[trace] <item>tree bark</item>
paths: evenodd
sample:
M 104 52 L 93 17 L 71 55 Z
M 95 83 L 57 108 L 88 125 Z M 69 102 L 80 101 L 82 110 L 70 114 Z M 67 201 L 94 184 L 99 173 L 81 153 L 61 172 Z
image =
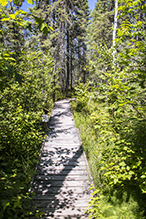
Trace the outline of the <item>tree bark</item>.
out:
M 68 99 L 68 95 L 69 83 L 69 29 L 68 31 L 69 26 L 68 28 L 69 25 L 67 25 L 67 72 L 66 85 L 66 96 Z
M 55 102 L 55 85 L 56 87 L 55 78 L 56 64 L 56 61 L 54 65 L 53 76 L 53 102 Z M 55 10 L 53 10 L 53 29 L 55 29 Z M 55 39 L 53 39 L 53 47 L 55 47 Z M 53 0 L 53 5 L 55 1 L 56 0 Z M 53 58 L 55 59 L 56 57 Z M 55 56 L 55 54 L 53 55 Z
M 71 91 L 73 88 L 73 47 L 72 36 L 71 39 L 71 52 L 70 65 L 70 69 L 71 83 Z
M 115 10 L 114 19 L 114 23 L 113 38 L 113 49 L 114 47 L 113 56 L 113 62 L 115 66 L 115 57 L 116 51 L 115 46 L 116 44 L 115 43 L 116 35 L 117 27 L 118 17 L 117 19 L 118 11 L 118 0 L 115 0 Z

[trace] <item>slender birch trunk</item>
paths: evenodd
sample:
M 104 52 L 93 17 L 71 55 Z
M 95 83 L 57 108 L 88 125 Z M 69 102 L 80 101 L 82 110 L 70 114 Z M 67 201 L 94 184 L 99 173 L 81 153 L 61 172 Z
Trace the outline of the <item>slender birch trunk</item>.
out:
M 113 49 L 114 47 L 113 56 L 113 62 L 115 66 L 115 57 L 116 51 L 115 47 L 116 43 L 115 44 L 116 35 L 117 27 L 118 17 L 117 19 L 118 13 L 118 0 L 115 0 L 115 10 L 114 19 L 114 23 L 113 38 Z
M 55 92 L 55 88 L 56 84 L 55 81 L 56 77 L 55 79 L 56 64 L 56 61 L 55 61 L 53 73 L 53 102 L 55 102 L 55 95 L 56 97 Z M 55 9 L 53 9 L 53 19 L 52 24 L 54 30 L 55 28 Z M 55 40 L 53 37 L 53 44 L 52 45 L 54 49 L 55 46 Z M 55 53 L 54 55 L 54 60 L 56 60 Z M 53 0 L 53 4 L 52 7 L 54 4 L 55 0 Z
M 66 85 L 66 98 L 68 98 L 69 83 L 69 69 L 70 71 L 69 66 L 69 60 L 70 62 L 69 53 L 69 48 L 70 50 L 69 45 L 69 24 L 67 24 L 67 72 Z

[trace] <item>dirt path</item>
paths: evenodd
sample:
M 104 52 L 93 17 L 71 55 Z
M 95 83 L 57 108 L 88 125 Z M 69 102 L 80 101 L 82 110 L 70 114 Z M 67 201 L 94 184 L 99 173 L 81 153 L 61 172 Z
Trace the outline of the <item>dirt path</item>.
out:
M 38 209 L 45 213 L 42 218 L 46 219 L 53 218 L 67 219 L 72 218 L 87 218 L 87 216 L 84 212 L 90 200 L 91 194 L 90 185 L 90 181 L 87 164 L 81 145 L 81 141 L 70 110 L 70 104 L 68 100 L 63 100 L 55 103 L 55 106 L 52 111 L 49 126 L 50 131 L 48 132 L 48 136 L 45 142 L 44 147 L 42 151 L 40 164 L 37 169 L 38 175 L 36 175 L 33 184 L 35 195 L 34 202 Z

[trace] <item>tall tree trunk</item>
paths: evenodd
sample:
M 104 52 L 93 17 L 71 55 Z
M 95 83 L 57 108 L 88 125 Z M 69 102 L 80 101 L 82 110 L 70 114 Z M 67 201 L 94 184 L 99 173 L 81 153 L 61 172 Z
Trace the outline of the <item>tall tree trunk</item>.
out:
M 61 88 L 62 92 L 65 92 L 65 81 L 66 75 L 65 77 L 66 71 L 65 56 L 65 24 L 62 20 L 63 20 L 61 16 L 61 21 L 60 32 L 61 33 L 60 37 L 61 41 L 60 45 L 61 51 L 61 61 L 60 59 L 61 63 L 61 76 L 60 74 L 61 78 Z
M 67 72 L 66 85 L 66 97 L 68 97 L 69 81 L 69 25 L 67 25 Z
M 0 42 L 3 46 L 3 40 L 4 42 L 3 38 L 3 34 L 0 34 Z M 2 23 L 1 18 L 2 20 L 1 14 L 0 17 L 0 30 L 2 30 Z
M 79 39 L 78 41 L 78 66 L 79 64 L 78 69 L 79 72 L 78 73 L 78 79 L 80 77 L 81 73 L 81 43 Z
M 118 11 L 118 0 L 115 0 L 115 10 L 114 19 L 114 23 L 113 38 L 113 49 L 114 47 L 113 56 L 113 62 L 115 66 L 115 57 L 116 51 L 115 47 L 116 43 L 115 45 L 116 33 L 117 29 L 118 17 L 117 19 Z
M 85 85 L 86 81 L 86 70 L 84 69 L 86 64 L 86 53 L 87 51 L 85 43 L 83 45 L 83 54 L 84 62 L 83 66 L 84 64 L 83 69 L 83 82 Z
M 56 65 L 56 61 L 54 64 L 53 77 L 53 102 L 55 102 L 55 88 L 56 84 L 55 83 L 55 77 Z M 53 10 L 53 29 L 55 29 L 55 10 Z M 53 47 L 55 47 L 55 39 L 53 39 Z M 54 60 L 56 58 L 54 53 Z M 53 0 L 53 5 L 55 1 L 56 0 Z
M 70 65 L 70 70 L 71 84 L 71 91 L 73 88 L 73 47 L 72 36 L 71 39 L 71 52 Z

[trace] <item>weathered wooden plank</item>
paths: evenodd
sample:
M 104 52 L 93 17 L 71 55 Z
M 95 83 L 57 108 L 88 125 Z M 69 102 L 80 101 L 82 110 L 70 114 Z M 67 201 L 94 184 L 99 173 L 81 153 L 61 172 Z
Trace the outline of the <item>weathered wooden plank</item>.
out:
M 76 208 L 76 207 L 79 208 L 77 207 L 83 208 L 85 209 L 88 205 L 88 200 L 77 200 L 71 199 L 73 200 L 65 199 L 53 199 L 55 200 L 40 201 L 36 200 L 38 201 L 35 200 L 35 206 L 39 208 L 58 208 L 58 209 L 63 207 L 66 208 L 72 207 L 73 209 L 73 207 Z
M 57 200 L 57 199 L 62 201 L 66 200 L 70 201 L 70 200 L 72 201 L 73 200 L 77 201 L 75 200 L 82 200 L 80 201 L 84 200 L 89 201 L 91 197 L 91 194 L 84 194 L 82 193 L 80 194 L 77 193 L 71 196 L 68 196 L 68 194 L 52 194 L 40 196 L 36 197 L 35 195 L 33 198 L 33 200 L 38 201 L 42 201 L 40 202 L 45 201 L 50 201 Z
M 88 175 L 88 171 L 86 169 L 82 170 L 84 169 L 80 170 L 82 169 L 74 170 L 75 169 L 69 170 L 61 170 L 61 172 L 59 168 L 58 170 L 49 170 L 45 171 L 41 170 L 37 170 L 37 171 L 36 175 L 40 175 L 49 176 L 54 175 L 66 177 L 67 176 L 74 176 L 72 175 L 76 176 L 75 175 L 79 176 Z
M 79 176 L 88 175 L 88 171 L 86 167 L 87 166 L 65 166 L 63 169 L 62 164 L 61 166 L 57 166 L 57 167 L 54 166 L 50 167 L 46 167 L 46 170 L 44 167 L 40 168 L 40 171 L 44 171 L 42 170 L 46 171 L 44 172 L 45 176 L 47 172 L 48 174 L 48 176 L 53 174 L 56 173 L 54 174 L 58 176 L 61 175 L 69 176 L 74 175 Z M 36 174 L 39 175 L 44 175 L 42 174 Z
M 68 153 L 67 154 L 75 152 L 73 153 L 81 153 L 80 151 L 80 147 L 76 145 L 67 145 L 69 144 L 63 145 L 61 143 L 58 145 L 53 144 L 55 145 L 51 147 L 50 145 L 46 146 L 48 147 L 44 146 L 44 150 L 47 150 L 47 153 L 53 152 L 54 153 L 56 152 L 57 154 L 62 153 L 60 154 L 64 153 Z
M 84 214 L 85 219 L 88 215 L 85 214 L 85 212 L 87 208 L 88 207 L 67 207 L 69 208 L 62 207 L 61 209 L 59 205 L 58 208 L 59 209 L 52 207 L 54 208 L 39 208 L 39 210 L 44 212 L 45 213 L 43 217 L 46 216 L 66 216 L 67 219 L 71 217 L 70 216 L 78 218 L 79 216 L 83 216 Z
M 64 215 L 65 216 L 61 215 L 56 215 L 58 216 L 53 215 L 51 216 L 45 216 L 40 218 L 43 219 L 53 219 L 51 218 L 56 219 L 84 219 L 89 217 L 87 215 L 86 218 L 83 214 L 83 216 L 79 215 L 81 216 L 74 216 L 66 215 L 68 216 Z M 39 219 L 36 217 L 32 217 L 29 219 Z
M 58 170 L 53 169 L 55 170 L 46 170 L 44 173 L 43 169 L 41 172 L 41 170 L 37 170 L 38 174 L 38 175 L 42 175 L 47 176 L 51 174 L 54 174 L 55 176 L 55 174 L 64 176 L 71 175 L 81 175 L 88 174 L 88 172 L 87 171 L 82 169 L 83 170 L 79 169 L 75 171 L 74 169 L 72 170 L 61 170 L 61 172 L 58 168 Z
M 81 166 L 75 165 L 67 165 L 69 164 L 63 165 L 61 164 L 57 166 L 58 165 L 52 165 L 54 164 L 50 165 L 41 165 L 40 164 L 39 169 L 43 170 L 42 169 L 45 171 L 48 170 L 53 170 L 51 171 L 56 170 L 79 170 L 77 169 L 82 170 L 86 170 L 86 166 L 84 165 L 79 165 Z
M 58 163 L 56 162 L 60 163 L 62 162 L 64 164 L 71 163 L 69 162 L 79 163 L 83 161 L 84 162 L 85 162 L 85 158 L 84 160 L 83 156 L 77 156 L 72 158 L 72 156 L 64 155 L 65 156 L 61 155 L 57 156 L 57 154 L 54 156 L 42 157 L 40 161 L 41 162 L 47 162 Z
M 47 151 L 47 154 L 46 152 L 41 154 L 42 157 L 45 157 L 49 158 L 49 157 L 53 158 L 58 157 L 64 157 L 65 155 L 66 159 L 68 156 L 70 159 L 79 158 L 81 155 L 82 157 L 82 152 L 75 150 L 77 149 L 62 148 L 63 149 L 59 148 L 57 149 L 55 148 L 52 149 Z
M 41 157 L 40 162 L 37 169 L 38 174 L 34 176 L 33 189 L 35 193 L 35 197 L 33 199 L 33 203 L 37 208 L 45 213 L 42 219 L 56 218 L 62 218 L 67 219 L 72 218 L 79 218 L 84 219 L 88 216 L 83 212 L 88 205 L 92 191 L 90 189 L 90 183 L 88 171 L 79 135 L 74 123 L 73 119 L 71 116 L 69 101 L 68 100 L 64 100 L 56 103 L 51 115 L 50 123 L 49 124 L 50 130 L 41 153 Z
M 52 149 L 54 150 L 47 151 L 47 153 L 42 153 L 42 157 L 47 157 L 47 158 L 51 157 L 49 158 L 58 157 L 65 157 L 63 156 L 70 157 L 71 159 L 75 158 L 79 158 L 82 154 L 79 150 L 79 152 L 76 152 L 76 150 L 72 151 L 74 150 L 64 149 L 66 150 L 61 149 L 63 150 L 58 149 L 60 150 Z
M 72 157 L 74 158 L 66 156 L 61 156 L 59 157 L 56 156 L 52 157 L 41 157 L 40 162 L 40 163 L 44 162 L 55 163 L 53 164 L 61 163 L 65 164 L 74 162 L 75 163 L 80 163 L 78 164 L 82 163 L 85 163 L 85 159 L 84 156 L 76 157 Z
M 62 142 L 60 140 L 56 141 L 58 140 L 54 140 L 52 145 L 50 142 L 50 144 L 44 145 L 44 149 L 50 151 L 54 150 L 53 151 L 56 149 L 58 151 L 59 149 L 63 150 L 62 149 L 74 150 L 75 151 L 79 150 L 81 145 L 76 143 L 70 143 L 66 141 Z
M 59 181 L 63 179 L 63 176 L 61 175 L 53 175 L 55 174 L 47 176 L 41 175 L 37 175 L 35 176 L 35 180 L 38 181 L 40 180 L 41 182 L 41 180 L 46 181 L 51 180 L 55 181 Z M 89 180 L 90 180 L 88 176 L 89 175 L 76 175 L 76 174 L 72 176 L 65 176 L 64 179 L 66 181 L 81 181 L 81 179 L 84 180 L 88 179 Z
M 83 157 L 77 160 L 77 159 L 72 160 L 74 159 L 64 158 L 60 158 L 56 159 L 58 158 L 50 159 L 52 158 L 46 159 L 45 158 L 40 160 L 40 165 L 43 164 L 43 165 L 48 164 L 52 164 L 56 165 L 61 164 L 67 165 L 65 164 L 76 165 L 87 165 L 85 164 L 85 160 Z
M 48 167 L 52 166 L 56 167 L 61 166 L 75 166 L 73 167 L 78 166 L 79 167 L 86 166 L 85 161 L 79 161 L 81 162 L 73 161 L 69 161 L 65 162 L 61 160 L 59 162 L 59 160 L 55 162 L 51 160 L 47 161 L 42 161 L 40 162 L 40 166 L 48 166 Z
M 58 187 L 55 187 L 51 186 L 53 187 L 34 188 L 34 190 L 35 194 L 39 196 L 42 195 L 58 194 L 65 195 L 69 195 L 71 197 L 75 195 L 73 194 L 91 194 L 90 188 L 88 187 L 89 188 L 83 187 L 60 187 L 62 188 Z
M 38 186 L 40 188 L 41 186 L 48 187 L 52 187 L 50 186 L 57 187 L 65 187 L 69 188 L 70 187 L 78 187 L 83 186 L 87 185 L 85 186 L 90 186 L 90 184 L 89 180 L 86 180 L 82 181 L 84 180 L 76 181 L 69 181 L 63 180 L 57 181 L 51 180 L 47 181 L 41 180 L 43 181 L 38 180 L 40 181 L 36 181 L 34 184 L 34 187 Z

